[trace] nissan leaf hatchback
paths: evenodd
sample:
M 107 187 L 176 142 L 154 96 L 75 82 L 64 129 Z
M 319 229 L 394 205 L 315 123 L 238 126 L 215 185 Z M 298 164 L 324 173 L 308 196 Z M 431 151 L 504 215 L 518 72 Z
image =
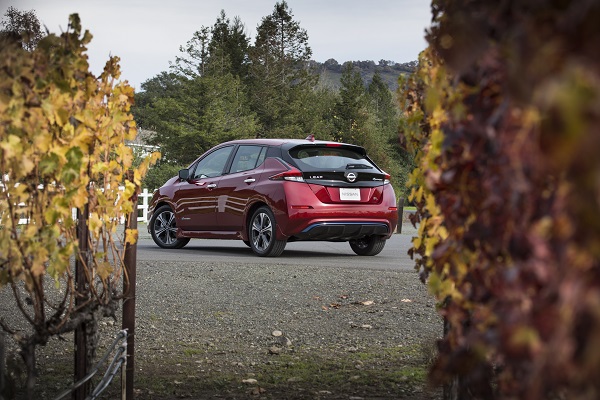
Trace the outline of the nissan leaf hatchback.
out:
M 308 139 L 306 140 L 276 139 L 253 139 L 232 141 L 218 145 L 205 153 L 156 191 L 149 206 L 148 229 L 155 243 L 162 248 L 182 248 L 192 239 L 240 239 L 257 255 L 275 257 L 282 253 L 288 241 L 347 241 L 355 254 L 371 256 L 380 253 L 395 230 L 398 220 L 396 200 L 388 175 L 369 159 L 364 148 L 349 144 Z

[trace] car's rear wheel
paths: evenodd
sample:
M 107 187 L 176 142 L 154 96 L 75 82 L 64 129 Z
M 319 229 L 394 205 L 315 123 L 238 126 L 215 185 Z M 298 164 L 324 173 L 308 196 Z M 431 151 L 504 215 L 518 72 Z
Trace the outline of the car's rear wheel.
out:
M 352 249 L 357 255 L 366 256 L 373 256 L 379 254 L 383 249 L 385 245 L 386 240 L 378 236 L 372 236 L 363 238 L 360 239 L 350 240 L 349 244 Z
M 276 221 L 273 213 L 268 207 L 264 206 L 257 209 L 252 215 L 249 226 L 249 232 L 250 246 L 254 253 L 263 257 L 277 257 L 282 253 L 286 245 L 286 241 L 278 240 L 276 238 Z
M 173 249 L 178 249 L 184 247 L 189 242 L 190 238 L 177 238 L 177 229 L 175 215 L 168 205 L 165 205 L 158 208 L 154 213 L 150 221 L 150 231 L 152 238 L 157 245 L 162 248 Z

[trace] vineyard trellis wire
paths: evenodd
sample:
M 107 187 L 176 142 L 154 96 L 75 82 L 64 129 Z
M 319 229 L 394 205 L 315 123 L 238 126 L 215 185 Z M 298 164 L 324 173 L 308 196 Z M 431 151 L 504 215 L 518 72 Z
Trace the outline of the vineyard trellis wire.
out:
M 91 371 L 82 379 L 75 383 L 69 388 L 60 393 L 54 400 L 59 400 L 64 398 L 72 393 L 78 388 L 87 382 L 98 373 L 98 372 L 107 361 L 116 347 L 116 351 L 101 380 L 91 393 L 85 400 L 94 400 L 108 387 L 119 370 L 120 369 L 124 370 L 127 363 L 127 336 L 128 338 L 127 328 L 120 331 L 106 353 Z

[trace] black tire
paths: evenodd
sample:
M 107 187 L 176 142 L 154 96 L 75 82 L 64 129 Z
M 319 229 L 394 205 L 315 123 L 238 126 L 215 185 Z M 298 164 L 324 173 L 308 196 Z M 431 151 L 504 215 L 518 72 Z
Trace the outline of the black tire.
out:
M 282 253 L 286 245 L 286 241 L 276 240 L 276 221 L 273 213 L 268 207 L 264 206 L 257 209 L 252 215 L 248 229 L 248 235 L 251 248 L 256 255 L 263 257 L 277 257 Z
M 363 238 L 360 239 L 350 240 L 349 244 L 352 249 L 357 255 L 364 256 L 373 256 L 379 254 L 383 249 L 386 243 L 386 239 L 384 239 L 378 236 L 371 236 Z
M 188 238 L 177 238 L 177 228 L 174 213 L 168 205 L 164 205 L 156 209 L 150 221 L 150 232 L 153 240 L 159 247 L 169 249 L 178 249 L 183 247 L 191 240 Z

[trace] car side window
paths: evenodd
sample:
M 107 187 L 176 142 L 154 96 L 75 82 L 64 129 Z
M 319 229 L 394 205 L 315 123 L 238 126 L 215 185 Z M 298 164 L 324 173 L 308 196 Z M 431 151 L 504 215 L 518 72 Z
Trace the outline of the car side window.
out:
M 230 155 L 233 149 L 233 146 L 228 146 L 216 150 L 203 158 L 196 165 L 192 179 L 214 178 L 222 175 Z
M 240 145 L 234 157 L 230 171 L 232 173 L 242 172 L 253 169 L 258 165 L 264 160 L 264 155 L 265 151 L 263 146 L 245 145 Z
M 266 157 L 267 151 L 267 147 L 263 147 L 258 158 L 257 162 L 256 167 L 260 166 L 264 161 Z

